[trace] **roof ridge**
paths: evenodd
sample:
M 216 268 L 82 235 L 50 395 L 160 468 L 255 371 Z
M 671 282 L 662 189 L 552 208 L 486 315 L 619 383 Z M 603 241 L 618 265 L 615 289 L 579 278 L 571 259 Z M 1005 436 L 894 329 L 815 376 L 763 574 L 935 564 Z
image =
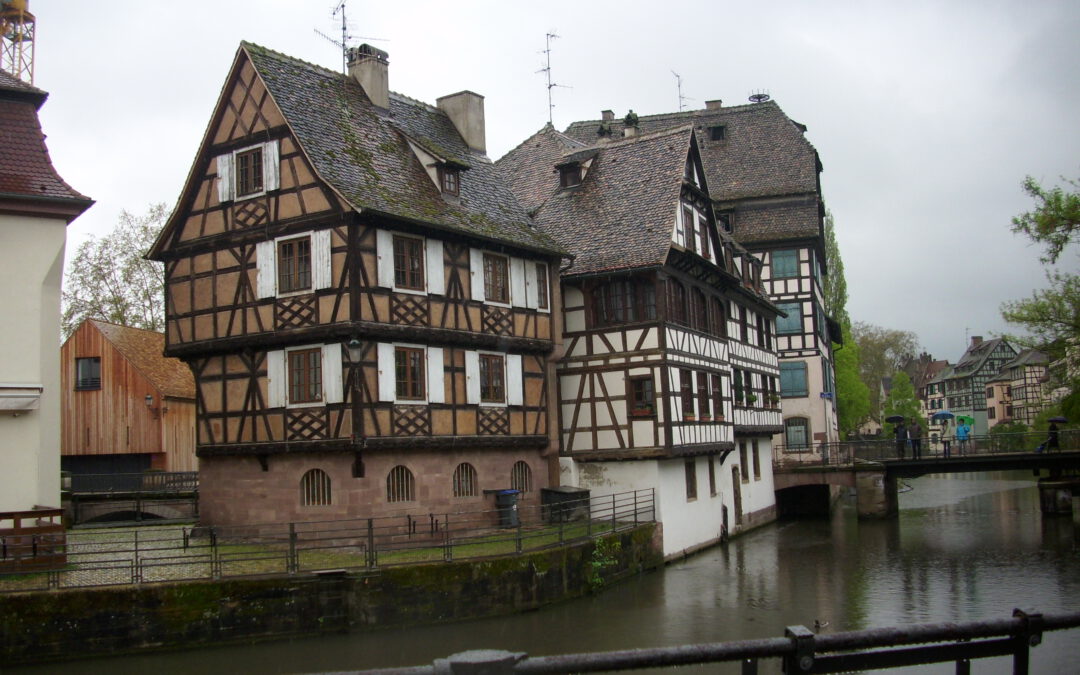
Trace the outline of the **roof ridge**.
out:
M 638 115 L 639 121 L 670 119 L 684 117 L 691 119 L 709 114 L 721 112 L 744 112 L 768 105 L 779 107 L 775 101 L 771 100 L 761 103 L 750 103 L 713 109 L 705 108 L 686 111 L 662 113 L 647 115 Z M 594 125 L 605 121 L 601 120 L 580 120 L 571 123 L 567 128 Z M 614 122 L 623 123 L 623 119 L 615 119 Z
M 94 322 L 124 329 L 135 330 L 164 336 L 164 332 L 134 326 L 130 326 L 94 317 L 87 317 L 86 320 Z
M 443 110 L 426 102 L 395 91 L 389 91 L 389 96 L 396 98 L 406 103 L 414 103 L 427 108 L 429 112 L 446 113 Z
M 280 60 L 296 63 L 311 67 L 324 73 L 336 77 L 344 77 L 343 75 L 322 65 L 310 62 L 246 40 L 241 40 L 241 47 L 245 49 L 252 48 L 263 53 L 265 55 L 276 58 Z
M 599 143 L 584 147 L 591 148 L 596 147 L 602 149 L 607 148 L 624 146 L 639 142 L 655 140 L 662 137 L 680 134 L 688 131 L 693 132 L 694 128 L 692 124 L 686 124 L 674 127 L 670 127 L 666 129 L 636 135 L 606 142 Z

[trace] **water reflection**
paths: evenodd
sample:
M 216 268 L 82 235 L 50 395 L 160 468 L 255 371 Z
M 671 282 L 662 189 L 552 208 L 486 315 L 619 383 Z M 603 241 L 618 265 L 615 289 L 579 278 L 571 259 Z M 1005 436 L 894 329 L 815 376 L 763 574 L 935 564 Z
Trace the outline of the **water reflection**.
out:
M 464 649 L 494 647 L 544 654 L 620 649 L 781 636 L 786 625 L 822 623 L 821 632 L 929 621 L 954 621 L 1008 617 L 1016 606 L 1051 612 L 1080 609 L 1080 559 L 1070 518 L 1041 518 L 1037 491 L 1029 475 L 1015 473 L 929 476 L 909 481 L 912 489 L 900 495 L 901 517 L 892 521 L 858 522 L 850 504 L 842 505 L 830 520 L 791 521 L 772 525 L 651 574 L 630 581 L 602 595 L 516 616 L 457 624 L 145 657 L 117 658 L 63 665 L 65 673 L 185 673 L 189 672 L 278 673 L 339 670 L 422 664 Z M 1071 673 L 1080 653 L 1076 632 L 1049 634 L 1033 654 L 1033 673 Z M 1007 658 L 976 664 L 976 673 L 1008 673 L 1012 666 Z M 949 666 L 890 670 L 887 672 L 932 673 L 949 672 Z M 738 672 L 737 668 L 709 666 L 679 672 Z M 770 663 L 761 672 L 777 672 L 779 665 Z M 27 672 L 49 672 L 53 668 L 23 669 Z

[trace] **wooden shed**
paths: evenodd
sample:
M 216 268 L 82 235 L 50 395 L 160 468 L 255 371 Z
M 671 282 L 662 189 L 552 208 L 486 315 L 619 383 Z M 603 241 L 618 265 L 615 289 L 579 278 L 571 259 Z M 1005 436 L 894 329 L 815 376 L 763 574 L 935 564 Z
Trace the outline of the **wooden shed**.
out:
M 198 468 L 195 453 L 195 388 L 191 370 L 180 360 L 163 356 L 164 334 L 87 318 L 61 347 L 62 411 L 61 461 L 63 470 L 79 474 L 104 473 L 131 473 L 149 470 L 194 471 Z

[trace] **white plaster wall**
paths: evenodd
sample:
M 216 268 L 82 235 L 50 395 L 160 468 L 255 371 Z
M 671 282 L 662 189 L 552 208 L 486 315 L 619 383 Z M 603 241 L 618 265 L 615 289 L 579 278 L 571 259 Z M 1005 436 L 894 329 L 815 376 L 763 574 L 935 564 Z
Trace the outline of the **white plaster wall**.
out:
M 0 353 L 0 382 L 16 384 L 39 384 L 44 387 L 38 409 L 21 413 L 16 417 L 9 413 L 0 414 L 0 455 L 3 459 L 3 470 L 0 474 L 0 511 L 30 510 L 34 505 L 60 507 L 60 363 L 60 294 L 67 223 L 63 220 L 0 215 L 0 330 L 4 348 Z
M 663 550 L 666 557 L 718 540 L 721 534 L 723 497 L 721 467 L 720 462 L 714 461 L 717 483 L 717 494 L 712 496 L 709 489 L 707 457 L 693 458 L 696 464 L 697 498 L 688 501 L 686 496 L 685 459 L 658 460 L 659 486 L 657 491 L 658 509 L 658 518 L 663 524 Z
M 801 359 L 807 363 L 807 375 L 808 397 L 781 398 L 782 415 L 785 420 L 790 417 L 807 417 L 810 421 L 810 442 L 815 446 L 821 441 L 816 439 L 815 434 L 824 432 L 828 441 L 833 442 L 838 440 L 837 420 L 832 400 L 821 398 L 820 394 L 823 390 L 823 371 L 821 357 Z M 785 443 L 784 434 L 780 433 L 774 438 L 774 442 L 781 444 Z
M 775 505 L 775 495 L 772 468 L 772 459 L 773 455 L 771 438 L 766 437 L 758 437 L 760 480 L 755 474 L 751 476 L 749 482 L 742 484 L 742 502 L 744 515 L 758 511 Z M 739 455 L 737 451 L 730 454 L 725 464 L 727 482 L 731 481 L 730 466 L 739 464 Z M 748 465 L 751 474 L 753 474 L 753 460 L 748 456 Z M 748 454 L 751 451 L 753 439 L 747 439 Z M 729 507 L 730 514 L 734 515 L 733 502 Z

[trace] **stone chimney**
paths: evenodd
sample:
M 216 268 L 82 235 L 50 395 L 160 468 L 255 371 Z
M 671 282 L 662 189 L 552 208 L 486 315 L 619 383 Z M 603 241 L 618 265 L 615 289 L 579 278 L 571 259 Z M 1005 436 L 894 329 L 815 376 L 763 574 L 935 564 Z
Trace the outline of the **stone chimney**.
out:
M 983 336 L 971 336 L 971 348 L 979 346 L 983 341 Z
M 717 99 L 715 100 L 710 100 L 705 102 L 706 106 L 706 110 L 717 110 L 721 109 L 722 105 L 722 100 Z
M 441 97 L 436 100 L 437 107 L 447 114 L 470 149 L 486 154 L 486 136 L 485 127 L 484 96 L 468 91 L 463 91 L 458 93 Z
M 389 109 L 388 58 L 388 53 L 366 44 L 362 44 L 358 47 L 348 49 L 348 63 L 349 73 L 357 81 L 373 104 L 384 111 Z
M 609 122 L 614 120 L 614 114 L 612 110 L 604 110 L 601 112 L 601 116 L 602 121 Z

